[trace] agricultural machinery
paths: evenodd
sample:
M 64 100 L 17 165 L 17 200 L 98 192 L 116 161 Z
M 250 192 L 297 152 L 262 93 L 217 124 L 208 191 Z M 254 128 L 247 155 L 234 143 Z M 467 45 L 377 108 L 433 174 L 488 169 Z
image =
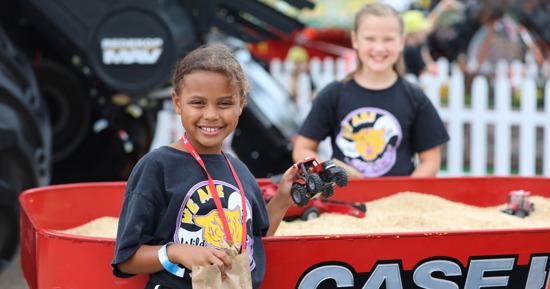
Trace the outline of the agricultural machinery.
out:
M 507 208 L 504 209 L 503 212 L 508 214 L 517 216 L 523 218 L 530 215 L 534 210 L 534 204 L 529 200 L 530 192 L 523 190 L 514 190 L 509 193 L 508 198 Z
M 320 194 L 322 198 L 329 199 L 334 193 L 334 186 L 343 187 L 348 184 L 348 176 L 346 170 L 341 167 L 335 165 L 330 159 L 319 164 L 316 159 L 308 157 L 296 164 L 299 168 L 298 172 L 295 176 L 294 181 L 292 185 L 291 192 L 292 197 L 297 206 L 302 207 L 309 203 L 310 199 Z
M 333 213 L 349 215 L 354 217 L 361 218 L 365 217 L 367 209 L 366 204 L 362 202 L 355 202 L 336 200 L 332 200 L 318 197 L 316 198 L 308 199 L 306 204 L 302 206 L 298 206 L 297 204 L 292 205 L 286 212 L 284 216 L 284 221 L 292 221 L 298 219 L 305 221 L 317 218 L 324 213 Z M 261 188 L 264 199 L 268 202 L 276 194 L 278 186 L 275 182 L 267 184 L 263 184 Z
M 176 61 L 192 49 L 208 42 L 234 40 L 231 45 L 234 50 L 246 50 L 247 45 L 271 39 L 282 39 L 304 28 L 305 24 L 262 1 L 248 0 L 215 0 L 193 1 L 165 0 L 152 1 L 142 0 L 64 0 L 54 1 L 28 0 L 9 0 L 0 2 L 0 267 L 11 259 L 18 245 L 19 193 L 30 188 L 66 183 L 125 180 L 136 161 L 148 151 L 155 132 L 157 117 L 170 93 L 170 75 Z M 298 127 L 298 119 L 289 107 L 288 94 L 281 87 L 269 88 L 263 85 L 274 81 L 250 58 L 244 68 L 252 83 L 252 90 L 233 139 L 235 153 L 248 165 L 258 178 L 278 173 L 291 166 L 291 138 Z M 306 0 L 285 0 L 289 6 L 300 10 L 313 8 L 313 3 Z

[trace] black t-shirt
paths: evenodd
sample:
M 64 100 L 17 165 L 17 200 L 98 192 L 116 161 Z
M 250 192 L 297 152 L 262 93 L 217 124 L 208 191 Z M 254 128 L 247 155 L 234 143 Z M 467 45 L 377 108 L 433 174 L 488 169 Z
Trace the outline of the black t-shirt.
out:
M 148 153 L 135 166 L 128 180 L 119 221 L 114 258 L 112 262 L 113 272 L 117 277 L 129 277 L 134 276 L 120 272 L 116 266 L 132 256 L 142 244 L 161 245 L 171 242 L 220 248 L 222 238 L 216 238 L 215 230 L 222 231 L 212 219 L 217 213 L 214 200 L 209 194 L 207 177 L 203 169 L 190 154 L 167 146 L 163 146 Z M 248 238 L 247 247 L 250 257 L 253 286 L 257 289 L 263 279 L 265 272 L 265 251 L 261 237 L 267 234 L 269 220 L 260 188 L 255 178 L 240 160 L 228 155 L 239 177 L 245 193 L 247 204 L 247 231 Z M 242 236 L 242 226 L 239 218 L 242 218 L 242 204 L 240 192 L 225 158 L 221 154 L 201 155 L 201 156 L 216 186 L 224 192 L 219 196 L 231 225 L 232 236 Z M 191 288 L 191 280 L 189 274 L 191 268 L 187 268 L 183 279 L 163 270 L 150 276 L 149 286 L 160 284 L 165 288 Z
M 362 87 L 353 80 L 342 82 L 336 81 L 328 85 L 318 93 L 310 111 L 299 132 L 303 136 L 318 141 L 322 141 L 327 137 L 331 137 L 333 157 L 343 161 L 356 168 L 366 177 L 393 176 L 403 176 L 410 175 L 415 168 L 414 155 L 447 142 L 449 138 L 447 131 L 434 106 L 421 89 L 402 78 L 398 79 L 392 86 L 381 90 L 373 90 Z
M 403 56 L 407 73 L 410 73 L 419 76 L 424 69 L 426 68 L 426 64 L 423 59 L 421 52 L 422 46 L 415 46 L 405 45 L 403 53 Z

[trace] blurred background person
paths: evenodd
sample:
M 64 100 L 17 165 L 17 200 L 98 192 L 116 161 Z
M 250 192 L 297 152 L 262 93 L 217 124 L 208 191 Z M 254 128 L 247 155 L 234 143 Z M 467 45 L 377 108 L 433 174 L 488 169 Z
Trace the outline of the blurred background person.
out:
M 437 73 L 437 66 L 431 53 L 428 43 L 428 39 L 437 26 L 440 18 L 445 12 L 457 10 L 462 6 L 457 0 L 443 0 L 438 3 L 426 16 L 424 11 L 413 9 L 402 12 L 405 31 L 405 41 L 404 58 L 407 73 L 413 74 L 417 77 L 426 72 L 434 74 Z

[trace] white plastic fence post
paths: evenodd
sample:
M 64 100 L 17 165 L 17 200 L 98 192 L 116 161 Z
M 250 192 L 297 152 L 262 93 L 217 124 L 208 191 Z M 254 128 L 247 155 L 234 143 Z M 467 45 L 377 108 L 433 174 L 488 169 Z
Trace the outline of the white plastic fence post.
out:
M 437 77 L 430 74 L 425 74 L 420 76 L 420 81 L 418 84 L 435 107 L 440 115 L 441 115 L 440 93 L 441 83 Z
M 550 121 L 544 121 L 544 128 L 543 151 L 543 176 L 550 176 Z M 550 120 L 550 80 L 547 80 L 544 87 L 544 109 L 543 118 L 546 120 Z
M 470 144 L 471 150 L 470 158 L 471 170 L 472 175 L 477 176 L 486 175 L 487 167 L 487 123 L 488 101 L 488 97 L 489 89 L 487 79 L 483 76 L 476 76 L 473 81 L 472 86 L 472 91 L 471 95 L 472 101 L 472 107 L 471 111 L 472 115 L 471 122 L 471 140 Z
M 321 79 L 322 77 L 322 66 L 321 59 L 318 57 L 312 57 L 309 63 L 309 70 L 311 78 L 316 89 L 318 91 L 322 81 Z
M 464 120 L 461 112 L 464 110 L 464 75 L 458 70 L 454 70 L 449 82 L 449 96 L 448 101 L 449 105 L 448 122 L 448 131 L 450 136 L 450 140 L 448 144 L 448 167 L 449 175 L 459 176 L 463 174 L 464 147 L 463 124 Z
M 343 79 L 346 75 L 346 61 L 344 58 L 340 57 L 339 56 L 336 60 L 335 71 L 335 78 L 339 80 Z
M 450 65 L 448 59 L 441 57 L 437 59 L 437 68 L 438 66 L 437 74 L 437 78 L 441 84 L 449 80 Z
M 536 149 L 536 131 L 535 116 L 537 108 L 537 88 L 534 79 L 528 78 L 530 79 L 524 79 L 521 92 L 521 112 L 520 131 L 519 170 L 519 174 L 523 176 L 533 176 L 537 173 L 535 171 Z
M 308 113 L 311 107 L 312 90 L 311 85 L 311 81 L 310 77 L 305 71 L 299 74 L 297 82 L 296 100 L 296 104 L 301 120 L 304 120 Z
M 325 87 L 326 85 L 335 80 L 335 74 L 334 61 L 331 57 L 327 57 L 323 59 L 320 83 L 317 89 L 319 90 Z
M 511 74 L 510 76 L 511 82 L 512 87 L 520 87 L 524 77 L 523 76 L 523 64 L 519 61 L 516 60 L 512 61 L 510 66 Z
M 494 174 L 502 176 L 511 174 L 511 131 L 510 114 L 512 113 L 511 104 L 511 85 L 506 75 L 501 75 L 495 79 L 495 89 L 494 93 L 495 99 L 495 118 L 494 116 L 495 135 L 494 144 L 495 142 L 494 159 Z

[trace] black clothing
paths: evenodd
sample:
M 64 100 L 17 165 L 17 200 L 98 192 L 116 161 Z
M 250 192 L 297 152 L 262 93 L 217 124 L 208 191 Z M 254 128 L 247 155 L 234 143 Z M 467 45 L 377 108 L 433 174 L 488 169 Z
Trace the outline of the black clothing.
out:
M 331 137 L 333 157 L 343 161 L 359 170 L 365 177 L 396 176 L 410 175 L 415 168 L 414 157 L 415 153 L 421 152 L 447 142 L 449 138 L 445 127 L 435 108 L 420 88 L 412 84 L 400 77 L 392 86 L 381 90 L 373 90 L 362 87 L 353 80 L 342 82 L 336 81 L 330 84 L 318 93 L 311 110 L 298 134 L 317 141 L 322 141 L 327 137 Z
M 171 242 L 218 248 L 224 236 L 216 238 L 216 234 L 210 234 L 217 229 L 222 230 L 214 220 L 217 210 L 213 199 L 209 194 L 207 177 L 203 169 L 190 154 L 167 146 L 163 146 L 148 153 L 135 166 L 128 180 L 119 221 L 114 258 L 112 262 L 113 272 L 117 277 L 132 277 L 118 270 L 117 265 L 132 256 L 142 244 L 161 245 Z M 247 228 L 248 236 L 247 247 L 250 257 L 253 286 L 257 289 L 263 279 L 265 272 L 265 251 L 261 237 L 267 234 L 269 221 L 262 193 L 255 178 L 240 160 L 228 155 L 242 183 L 247 202 Z M 216 186 L 223 191 L 220 198 L 231 227 L 234 239 L 241 241 L 242 225 L 242 203 L 239 189 L 226 160 L 221 154 L 201 155 Z M 159 284 L 168 288 L 192 288 L 189 273 L 191 268 L 187 268 L 183 279 L 164 270 L 151 275 L 148 286 Z
M 405 45 L 403 52 L 403 56 L 407 73 L 411 73 L 418 77 L 421 73 L 426 67 L 426 63 L 424 61 L 422 57 L 422 53 L 421 52 L 422 46 L 417 46 Z

